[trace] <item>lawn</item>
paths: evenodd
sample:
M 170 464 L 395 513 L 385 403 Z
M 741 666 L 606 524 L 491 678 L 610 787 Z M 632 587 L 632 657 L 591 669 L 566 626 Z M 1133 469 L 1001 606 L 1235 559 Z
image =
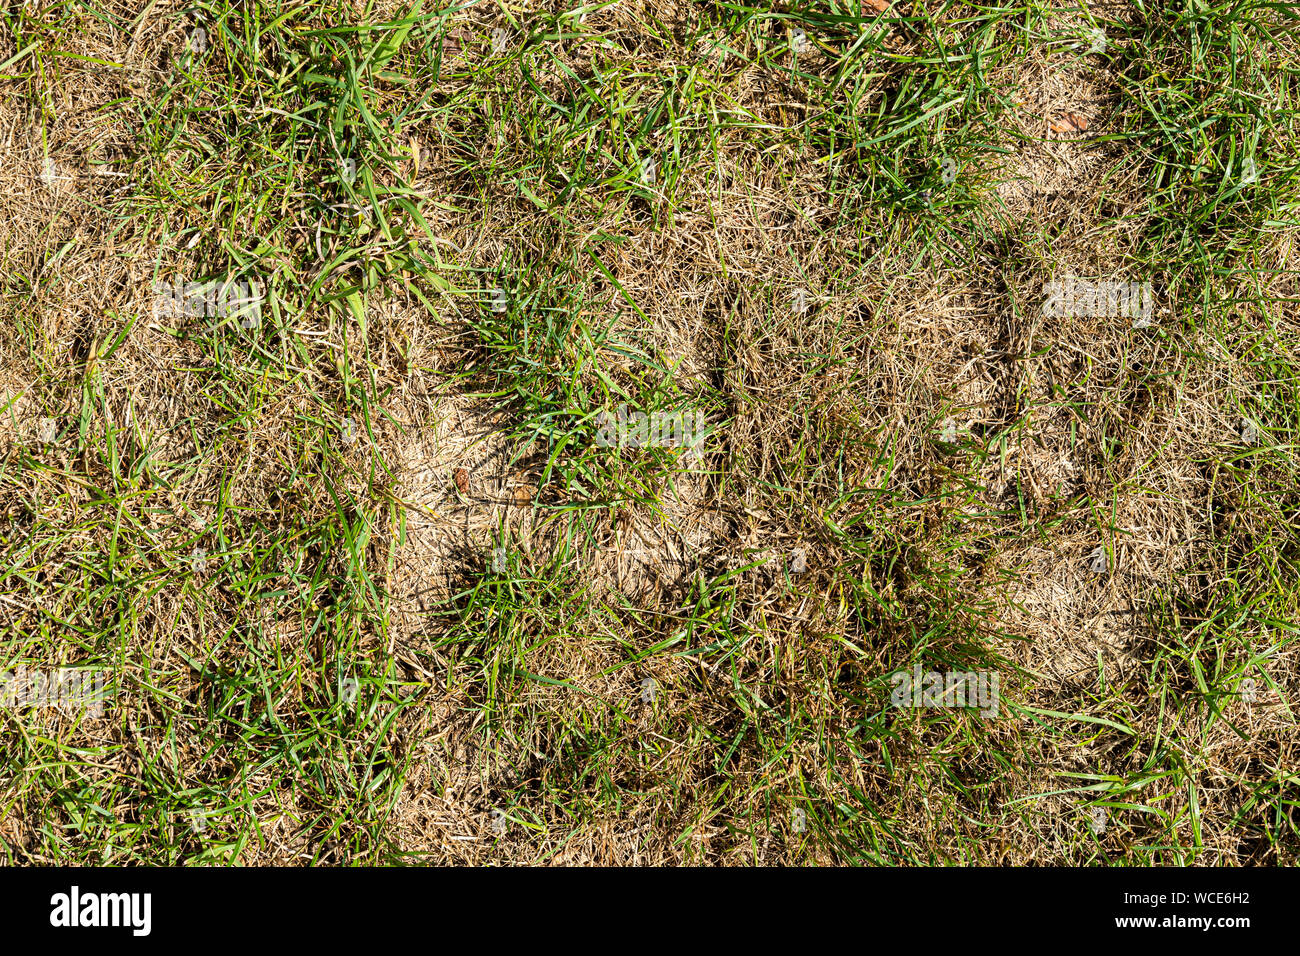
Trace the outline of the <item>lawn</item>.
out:
M 1287 3 L 1117 2 L 1082 7 L 889 0 L 323 3 L 9 0 L 0 15 L 0 863 L 10 865 L 1296 865 L 1300 856 L 1300 22 Z

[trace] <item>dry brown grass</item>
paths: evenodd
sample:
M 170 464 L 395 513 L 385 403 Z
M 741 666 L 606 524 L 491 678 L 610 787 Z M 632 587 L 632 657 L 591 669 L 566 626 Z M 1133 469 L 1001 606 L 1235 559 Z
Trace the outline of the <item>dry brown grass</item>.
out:
M 1293 221 L 1252 239 L 1239 309 L 1220 308 L 1162 246 L 1173 211 L 1151 192 L 1150 161 L 1123 136 L 1140 122 L 1132 93 L 1093 59 L 1039 45 L 998 59 L 983 82 L 1016 105 L 976 128 L 990 148 L 962 163 L 960 203 L 929 182 L 939 213 L 915 200 L 920 139 L 867 143 L 873 111 L 923 112 L 900 92 L 929 41 L 901 23 L 856 68 L 867 91 L 853 104 L 835 78 L 854 36 L 820 20 L 819 47 L 790 72 L 784 19 L 725 24 L 722 9 L 652 1 L 592 13 L 586 26 L 612 42 L 553 38 L 542 11 L 510 27 L 512 56 L 531 31 L 530 70 L 491 74 L 488 35 L 505 14 L 484 4 L 417 30 L 388 69 L 415 79 L 366 78 L 372 182 L 408 190 L 429 228 L 386 206 L 411 243 L 329 217 L 326 135 L 278 125 L 324 87 L 292 87 L 289 53 L 324 64 L 342 48 L 285 28 L 256 81 L 217 43 L 195 82 L 177 79 L 180 20 L 160 8 L 123 32 L 69 9 L 72 26 L 44 17 L 63 54 L 0 80 L 0 282 L 0 443 L 6 579 L 0 594 L 0 661 L 91 662 L 116 668 L 123 689 L 103 719 L 46 709 L 4 716 L 13 741 L 0 786 L 0 840 L 9 861 L 550 863 L 564 865 L 1172 862 L 1282 864 L 1295 862 L 1295 465 Z M 155 279 L 216 273 L 242 263 L 281 277 L 266 336 L 237 338 L 152 317 Z M 701 470 L 668 453 L 600 452 L 574 418 L 625 401 L 642 408 L 702 405 L 716 430 Z M 887 674 L 918 660 L 941 669 L 1001 669 L 1001 719 L 889 709 Z M 1104 281 L 1154 276 L 1157 329 L 1139 333 L 1107 317 L 1043 317 L 1042 282 L 1068 273 Z M 1276 453 L 1241 462 L 1241 404 L 1270 399 Z M 653 189 L 630 186 L 623 172 L 644 154 L 661 158 Z M 322 269 L 348 247 L 383 274 L 342 265 L 308 297 Z M 1113 804 L 1107 833 L 1089 838 L 1081 814 L 1102 799 Z M 68 807 L 84 799 L 110 822 L 72 832 Z M 367 674 L 353 712 L 338 704 L 337 675 Z M 1254 704 L 1233 695 L 1253 651 L 1261 688 Z M 504 326 L 485 304 L 498 281 L 512 294 Z M 1147 29 L 1125 4 L 1092 14 Z M 494 580 L 492 548 L 509 549 L 508 584 Z M 1051 132 L 1068 113 L 1087 121 L 1077 137 Z M 35 442 L 40 417 L 58 421 L 59 441 Z M 361 317 L 336 295 L 364 282 Z M 344 417 L 364 426 L 355 445 L 337 441 Z M 1098 544 L 1112 553 L 1108 574 L 1088 570 Z M 192 806 L 214 814 L 206 831 L 186 827 Z M 498 838 L 487 813 L 504 806 L 513 820 Z M 194 545 L 213 555 L 207 572 L 189 570 Z M 637 132 L 668 87 L 672 108 Z M 1038 33 L 1068 29 L 1065 14 L 1034 24 Z M 0 33 L 0 63 L 19 53 L 13 36 Z M 40 182 L 46 151 L 65 180 Z M 792 550 L 805 551 L 808 571 L 787 573 Z M 791 808 L 807 808 L 808 833 L 792 828 Z M 545 428 L 574 428 L 562 451 Z M 72 767 L 72 745 L 98 755 Z

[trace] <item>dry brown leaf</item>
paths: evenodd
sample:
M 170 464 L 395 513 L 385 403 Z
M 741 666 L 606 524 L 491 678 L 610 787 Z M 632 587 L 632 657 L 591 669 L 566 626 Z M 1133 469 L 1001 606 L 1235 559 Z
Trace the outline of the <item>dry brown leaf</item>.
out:
M 472 37 L 469 31 L 460 27 L 447 31 L 442 40 L 442 52 L 444 57 L 458 57 Z
M 1076 135 L 1085 131 L 1090 127 L 1087 118 L 1072 112 L 1066 112 L 1061 115 L 1059 119 L 1051 122 L 1050 127 L 1053 132 L 1063 135 Z

